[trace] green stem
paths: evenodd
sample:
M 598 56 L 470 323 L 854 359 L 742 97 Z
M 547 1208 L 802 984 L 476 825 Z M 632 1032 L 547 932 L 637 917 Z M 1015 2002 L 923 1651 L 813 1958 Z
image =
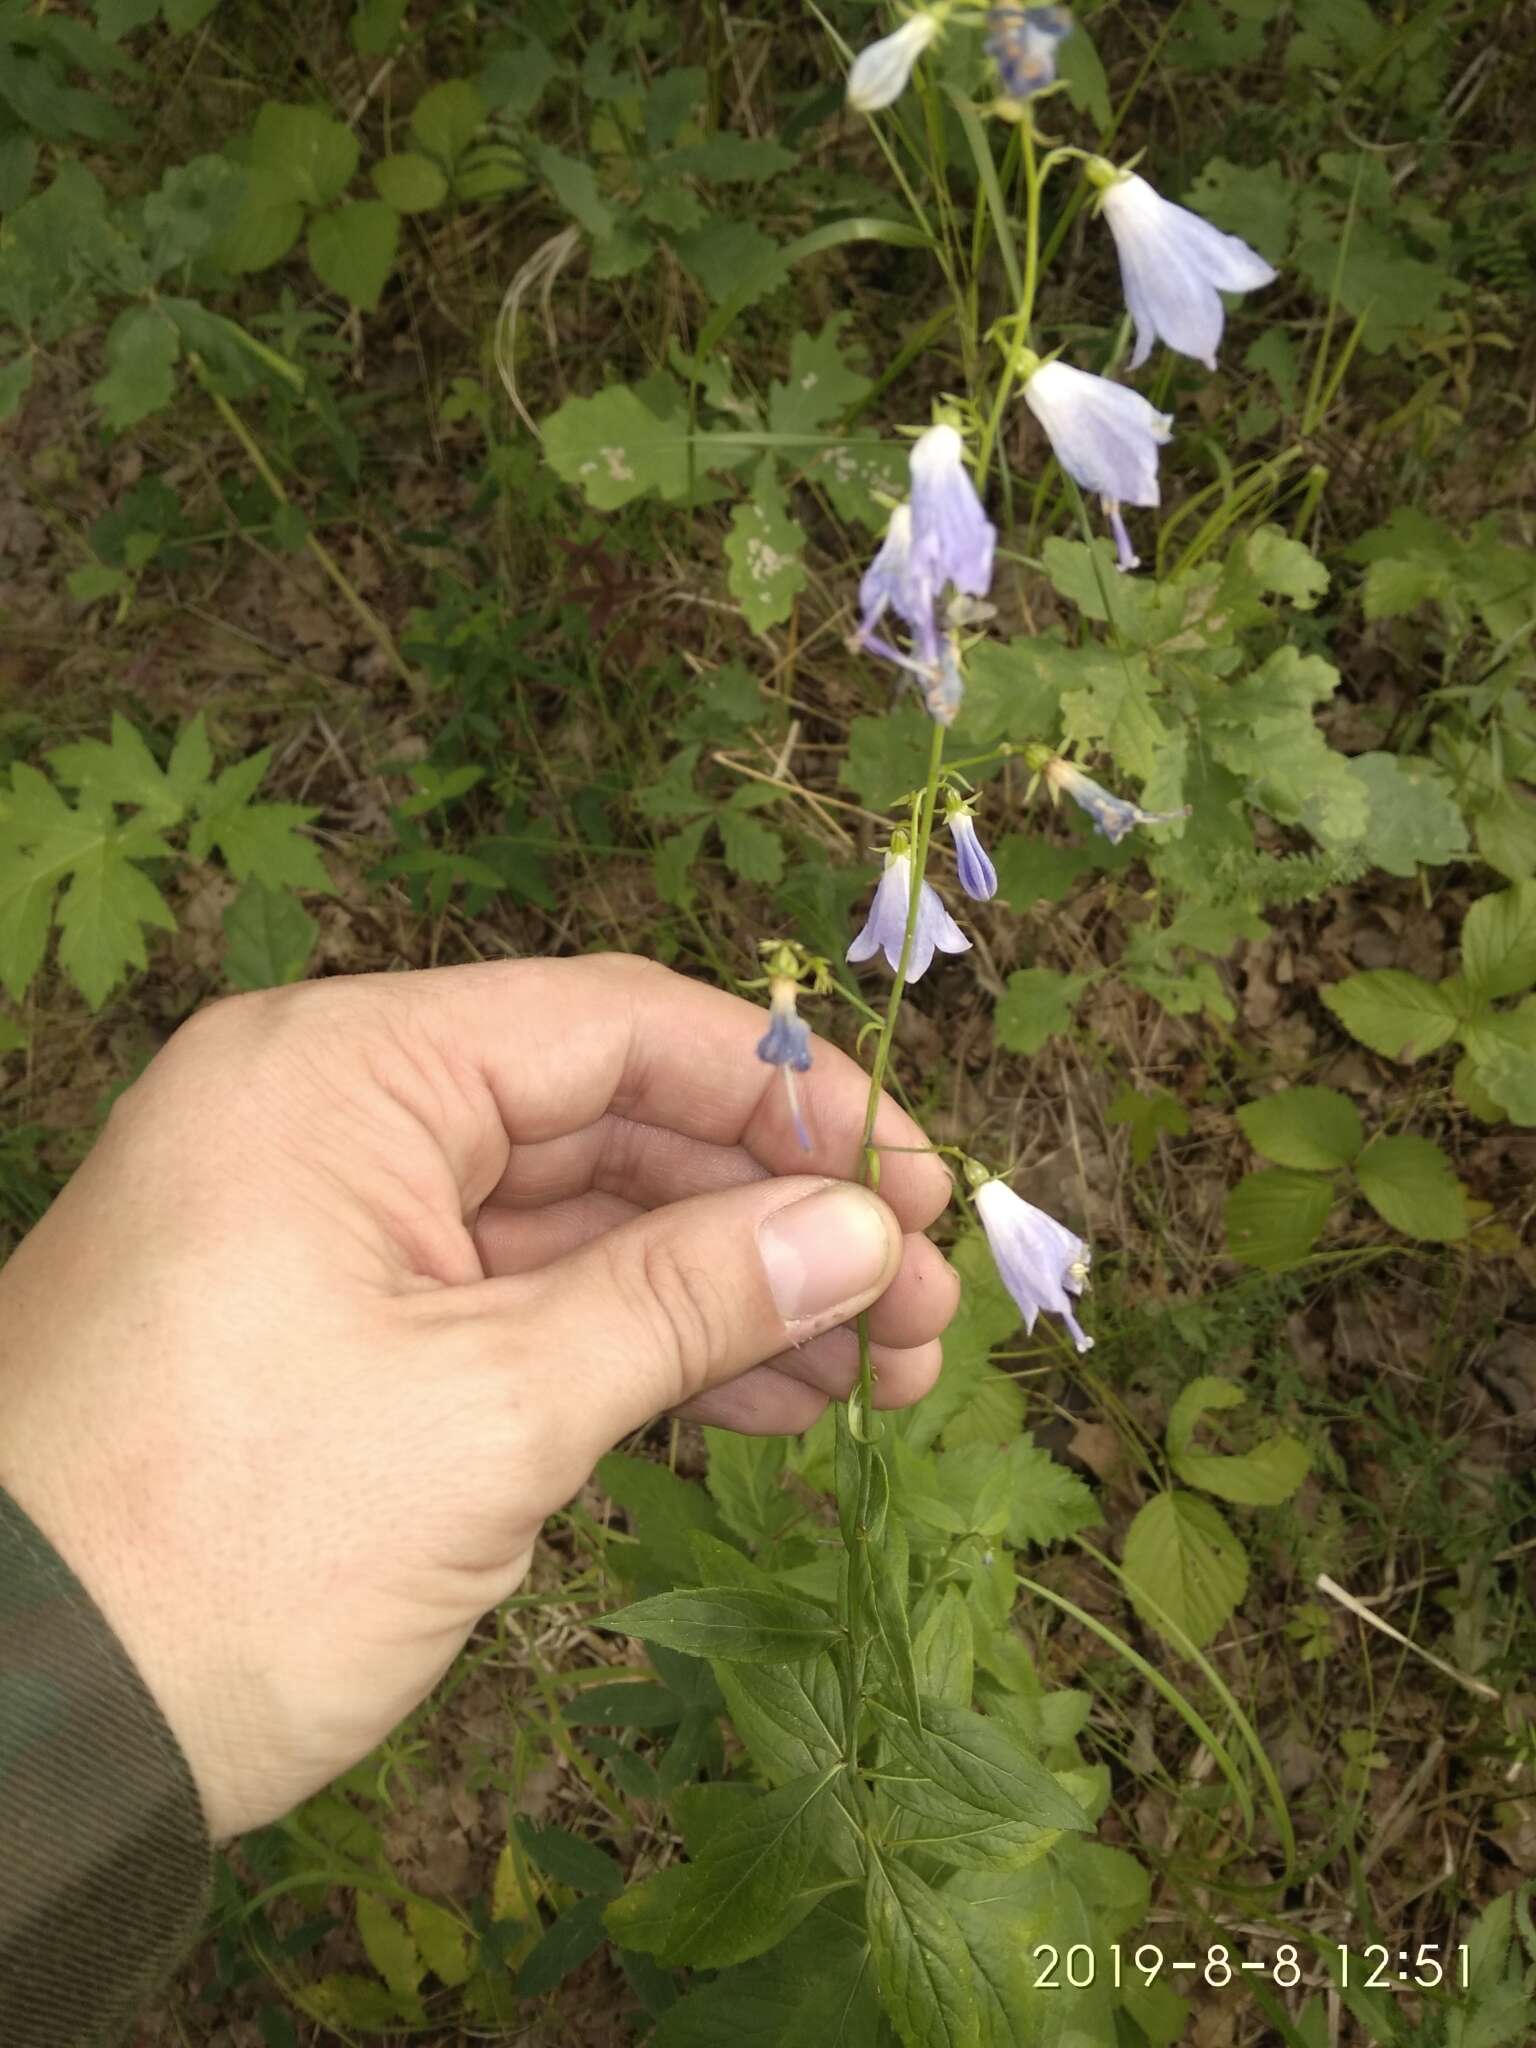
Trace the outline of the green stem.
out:
M 984 493 L 1005 409 L 1016 380 L 1016 357 L 1019 347 L 1027 346 L 1039 280 L 1041 200 L 1044 178 L 1036 156 L 1032 114 L 1027 109 L 1018 129 L 1021 146 L 1021 165 L 1026 204 L 1024 274 L 1017 308 L 1012 320 L 1014 332 L 991 409 L 983 433 L 975 470 L 978 490 Z
M 873 1058 L 858 1169 L 860 1182 L 877 1189 L 880 1159 L 873 1138 L 913 947 L 939 789 L 946 727 L 934 721 L 926 781 L 915 808 L 909 901 L 901 950 Z M 859 1379 L 840 1426 L 852 1430 L 856 1454 L 856 1497 L 852 1504 L 852 1522 L 860 1525 L 871 1497 L 872 1469 L 876 1454 L 869 1426 L 873 1397 L 873 1372 L 867 1313 L 858 1316 Z M 843 1619 L 849 1638 L 845 1702 L 847 1762 L 851 1769 L 857 1762 L 859 1710 L 869 1646 L 868 1634 L 861 1628 L 860 1599 L 854 1583 L 856 1570 L 852 1558 L 845 1582 Z M 867 1540 L 861 1525 L 856 1531 L 857 1541 Z

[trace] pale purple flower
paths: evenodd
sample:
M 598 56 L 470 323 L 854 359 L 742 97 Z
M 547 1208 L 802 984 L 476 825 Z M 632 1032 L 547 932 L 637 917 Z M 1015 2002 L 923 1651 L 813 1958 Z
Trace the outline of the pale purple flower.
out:
M 974 1199 L 999 1275 L 1022 1314 L 1026 1331 L 1032 1333 L 1040 1310 L 1060 1317 L 1080 1354 L 1092 1348 L 1093 1341 L 1077 1322 L 1073 1297 L 1080 1296 L 1086 1284 L 1091 1255 L 1085 1243 L 1043 1211 L 1026 1202 L 1002 1181 L 992 1178 L 975 1190 Z
M 986 515 L 964 462 L 962 437 L 953 426 L 941 423 L 926 430 L 913 445 L 909 460 L 911 483 L 911 547 L 915 559 L 931 571 L 936 591 L 948 583 L 971 597 L 985 597 L 991 585 L 996 531 Z
M 863 963 L 881 951 L 893 972 L 899 968 L 910 903 L 911 855 L 890 851 L 864 927 L 849 947 L 845 958 L 851 963 Z M 927 971 L 936 950 L 955 955 L 970 949 L 970 941 L 953 921 L 934 888 L 925 881 L 922 885 L 906 980 L 913 983 Z
M 948 811 L 946 822 L 955 842 L 958 878 L 965 893 L 975 901 L 988 901 L 996 894 L 998 883 L 995 868 L 979 839 L 972 813 L 962 805 Z
M 1058 44 L 1072 29 L 1072 15 L 1061 6 L 1001 6 L 990 8 L 987 18 L 989 32 L 984 48 L 997 67 L 1005 96 L 1018 102 L 1028 99 L 1055 81 Z
M 1220 292 L 1246 292 L 1274 282 L 1277 272 L 1238 236 L 1223 232 L 1193 212 L 1164 198 L 1137 174 L 1118 175 L 1104 159 L 1094 159 L 1088 174 L 1101 188 L 1101 209 L 1115 239 L 1125 300 L 1136 329 L 1136 346 L 1129 365 L 1133 370 L 1146 362 L 1156 339 L 1213 370 L 1226 316 Z
M 903 666 L 915 666 L 874 632 L 889 608 L 908 626 L 917 644 L 922 674 L 939 660 L 939 648 L 936 615 L 938 591 L 927 553 L 914 548 L 912 505 L 904 502 L 893 510 L 880 548 L 860 582 L 861 619 L 858 639 L 873 651 Z
M 905 88 L 917 61 L 939 32 L 940 23 L 932 14 L 920 13 L 905 21 L 899 29 L 861 50 L 848 73 L 846 100 L 855 111 L 870 113 L 891 105 Z
M 1167 812 L 1151 812 L 1113 795 L 1071 763 L 1057 757 L 1045 764 L 1044 777 L 1054 790 L 1065 792 L 1094 822 L 1095 831 L 1114 844 L 1120 843 L 1135 826 L 1168 824 L 1180 821 L 1190 815 L 1190 806 Z
M 1136 553 L 1128 532 L 1117 501 L 1109 496 L 1101 500 L 1102 508 L 1109 523 L 1117 552 L 1117 569 L 1122 573 L 1132 572 L 1140 566 L 1140 558 Z
M 811 1151 L 811 1140 L 802 1114 L 794 1079 L 795 1073 L 808 1071 L 812 1063 L 809 1028 L 797 1013 L 797 983 L 786 976 L 776 976 L 770 982 L 770 1026 L 756 1046 L 758 1059 L 781 1069 L 797 1138 L 803 1150 Z
M 1045 431 L 1060 465 L 1086 492 L 1137 506 L 1156 506 L 1161 502 L 1157 471 L 1159 448 L 1171 437 L 1172 417 L 1157 411 L 1139 393 L 1101 377 L 1077 370 L 1059 361 L 1045 361 L 1032 370 L 1023 387 L 1023 397 Z

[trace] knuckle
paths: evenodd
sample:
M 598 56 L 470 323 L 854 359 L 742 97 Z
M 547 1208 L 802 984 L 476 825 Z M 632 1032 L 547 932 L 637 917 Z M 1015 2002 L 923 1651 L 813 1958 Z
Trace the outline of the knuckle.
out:
M 672 1398 L 688 1398 L 712 1382 L 730 1357 L 733 1320 L 729 1296 L 720 1276 L 675 1242 L 661 1235 L 646 1242 L 640 1254 L 637 1291 L 642 1297 L 641 1307 L 663 1356 L 674 1362 L 682 1392 Z

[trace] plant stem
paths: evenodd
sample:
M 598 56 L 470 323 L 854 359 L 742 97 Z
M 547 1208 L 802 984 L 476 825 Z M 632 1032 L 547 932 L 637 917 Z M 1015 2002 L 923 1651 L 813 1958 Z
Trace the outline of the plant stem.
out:
M 1040 224 L 1043 169 L 1036 159 L 1033 115 L 1027 108 L 1018 129 L 1021 146 L 1021 169 L 1025 190 L 1026 214 L 1023 284 L 1012 323 L 1015 331 L 983 433 L 975 471 L 978 490 L 984 493 L 1004 412 L 1016 378 L 1016 350 L 1028 344 L 1040 269 Z
M 857 1176 L 863 1185 L 878 1188 L 879 1157 L 873 1138 L 916 931 L 939 786 L 946 727 L 934 721 L 926 781 L 917 803 L 911 853 L 911 884 L 902 947 L 874 1052 Z M 858 1542 L 868 1541 L 864 1520 L 871 1498 L 872 1469 L 877 1455 L 869 1425 L 873 1398 L 873 1372 L 867 1312 L 858 1316 L 859 1379 L 839 1426 L 852 1432 L 856 1454 L 856 1498 L 851 1506 Z M 851 1768 L 857 1761 L 859 1709 L 870 1638 L 863 1627 L 858 1560 L 850 1557 L 844 1592 L 844 1620 L 850 1640 L 845 1708 L 847 1761 Z

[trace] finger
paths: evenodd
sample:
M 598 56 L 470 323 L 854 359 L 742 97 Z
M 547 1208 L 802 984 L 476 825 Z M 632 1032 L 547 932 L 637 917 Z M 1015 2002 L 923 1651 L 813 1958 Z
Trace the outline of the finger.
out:
M 767 1362 L 786 1378 L 797 1379 L 831 1398 L 846 1399 L 859 1379 L 859 1350 L 856 1332 L 845 1324 Z M 909 1406 L 927 1394 L 937 1382 L 942 1368 L 942 1346 L 937 1340 L 904 1349 L 871 1343 L 876 1407 L 894 1409 Z
M 890 1286 L 869 1311 L 870 1337 L 880 1344 L 899 1348 L 925 1344 L 939 1337 L 948 1326 L 958 1308 L 961 1290 L 959 1276 L 943 1255 L 926 1237 L 914 1234 L 906 1236 L 902 1263 Z
M 481 1350 L 526 1361 L 511 1394 L 525 1414 L 549 1413 L 566 1433 L 560 1452 L 592 1456 L 641 1424 L 856 1315 L 891 1284 L 905 1245 L 895 1217 L 881 1199 L 854 1185 L 802 1179 L 771 1180 L 675 1204 L 631 1219 L 535 1273 L 491 1279 L 404 1305 L 422 1320 L 473 1326 Z
M 681 1418 L 709 1426 L 727 1428 L 748 1435 L 798 1435 L 811 1427 L 828 1405 L 826 1395 L 768 1364 L 753 1368 L 728 1385 L 713 1388 L 681 1405 L 675 1412 Z
M 741 1146 L 772 1174 L 852 1175 L 859 1162 L 869 1078 L 847 1055 L 817 1040 L 812 1070 L 798 1079 L 812 1150 L 800 1149 L 778 1072 L 754 1056 L 766 1023 L 763 1009 L 648 962 L 628 956 L 589 956 L 574 960 L 495 962 L 412 975 L 356 977 L 348 986 L 376 1003 L 399 1003 L 399 1015 L 434 1053 L 439 1071 L 425 1074 L 418 1090 L 472 1204 L 485 1200 L 505 1172 L 504 1150 L 488 1186 L 473 1185 L 489 1157 L 483 1122 L 460 1117 L 464 1081 L 480 1080 L 515 1150 L 583 1129 L 608 1114 L 717 1146 Z M 909 1229 L 923 1229 L 940 1214 L 951 1194 L 950 1177 L 912 1120 L 888 1097 L 880 1105 L 874 1135 L 882 1154 L 881 1195 Z

